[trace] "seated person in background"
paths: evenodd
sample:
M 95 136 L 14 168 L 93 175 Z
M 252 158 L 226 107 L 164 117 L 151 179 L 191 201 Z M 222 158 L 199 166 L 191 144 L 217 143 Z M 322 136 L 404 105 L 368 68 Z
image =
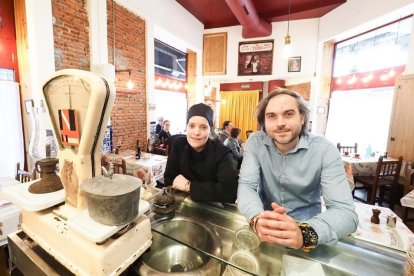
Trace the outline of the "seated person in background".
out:
M 165 120 L 163 123 L 163 129 L 159 132 L 158 137 L 162 142 L 162 143 L 166 141 L 171 135 L 169 131 L 170 127 L 170 122 L 169 120 Z
M 256 108 L 257 120 L 263 131 L 253 133 L 248 139 L 239 176 L 238 203 L 239 208 L 261 240 L 293 248 L 302 248 L 306 251 L 320 244 L 333 245 L 341 238 L 353 233 L 356 229 L 358 223 L 358 219 L 353 202 L 351 193 L 346 177 L 342 160 L 336 147 L 324 138 L 312 135 L 306 132 L 309 115 L 309 110 L 299 95 L 286 89 L 278 89 L 263 99 Z M 327 210 L 321 213 L 321 195 L 323 196 Z
M 232 152 L 233 158 L 233 164 L 235 168 L 235 169 L 239 169 L 240 167 L 241 162 L 243 158 L 243 153 L 238 140 L 237 138 L 239 135 L 241 131 L 239 128 L 232 128 L 231 133 L 229 138 L 228 138 L 224 141 L 224 145 L 228 147 Z
M 161 116 L 159 117 L 158 118 L 158 122 L 156 126 L 156 129 L 155 134 L 159 134 L 159 133 L 162 129 L 163 124 L 164 120 L 165 119 Z
M 238 177 L 232 163 L 232 155 L 230 149 L 226 147 L 220 142 L 209 139 L 209 134 L 213 124 L 213 110 L 207 105 L 201 103 L 192 106 L 187 113 L 187 128 L 185 137 L 176 137 L 170 151 L 164 175 L 164 181 L 166 185 L 172 185 L 176 189 L 183 191 L 189 192 L 192 200 L 202 202 L 224 202 L 233 203 L 236 199 L 238 181 Z
M 230 138 L 230 133 L 233 126 L 231 121 L 224 121 L 222 130 L 219 135 L 218 139 L 223 143 L 229 136 Z

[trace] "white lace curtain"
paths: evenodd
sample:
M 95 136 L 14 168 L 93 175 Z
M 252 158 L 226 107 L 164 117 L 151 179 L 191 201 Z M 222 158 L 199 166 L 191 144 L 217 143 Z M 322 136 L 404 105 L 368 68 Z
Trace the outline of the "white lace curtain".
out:
M 24 157 L 23 136 L 22 129 L 20 105 L 19 87 L 17 83 L 9 81 L 0 81 L 0 157 L 0 178 L 5 177 L 14 177 L 16 172 L 16 165 L 19 161 L 23 167 Z

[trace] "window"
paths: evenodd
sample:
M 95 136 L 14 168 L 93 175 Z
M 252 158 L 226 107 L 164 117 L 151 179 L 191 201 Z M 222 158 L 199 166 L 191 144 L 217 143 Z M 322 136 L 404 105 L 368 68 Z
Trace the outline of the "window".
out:
M 409 17 L 366 33 L 336 44 L 335 49 L 335 56 L 327 127 L 325 136 L 335 144 L 339 142 L 344 145 L 358 143 L 358 149 L 363 155 L 369 147 L 381 154 L 386 151 L 387 142 L 394 90 L 395 77 L 403 72 L 407 61 L 411 33 L 412 17 Z

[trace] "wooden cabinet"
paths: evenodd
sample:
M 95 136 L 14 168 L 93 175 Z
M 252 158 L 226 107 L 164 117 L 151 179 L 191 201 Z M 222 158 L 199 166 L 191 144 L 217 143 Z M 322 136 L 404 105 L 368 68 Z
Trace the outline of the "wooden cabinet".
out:
M 394 97 L 391 117 L 389 134 L 387 146 L 388 155 L 394 157 L 403 156 L 404 160 L 410 161 L 414 161 L 414 74 L 397 77 L 396 81 Z
M 227 33 L 214 33 L 210 34 L 204 34 L 203 53 L 203 75 L 222 75 L 226 74 L 227 47 Z

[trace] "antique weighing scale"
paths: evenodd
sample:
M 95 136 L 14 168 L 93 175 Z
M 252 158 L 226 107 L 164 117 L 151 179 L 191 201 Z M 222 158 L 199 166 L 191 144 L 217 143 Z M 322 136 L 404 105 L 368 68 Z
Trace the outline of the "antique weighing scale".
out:
M 28 191 L 28 187 L 38 180 L 4 189 L 1 194 L 8 199 L 23 209 L 21 229 L 46 251 L 73 273 L 80 275 L 118 275 L 137 259 L 152 244 L 152 237 L 149 219 L 143 214 L 149 207 L 148 202 L 139 200 L 139 215 L 131 222 L 126 225 L 106 225 L 98 223 L 89 217 L 85 198 L 80 186 L 84 181 L 101 175 L 101 157 L 100 148 L 115 96 L 114 87 L 103 78 L 90 72 L 72 69 L 57 71 L 43 86 L 43 93 L 58 147 L 58 152 L 60 175 L 64 190 L 57 191 L 44 194 L 33 194 Z M 57 207 L 55 205 L 64 201 L 66 203 Z

